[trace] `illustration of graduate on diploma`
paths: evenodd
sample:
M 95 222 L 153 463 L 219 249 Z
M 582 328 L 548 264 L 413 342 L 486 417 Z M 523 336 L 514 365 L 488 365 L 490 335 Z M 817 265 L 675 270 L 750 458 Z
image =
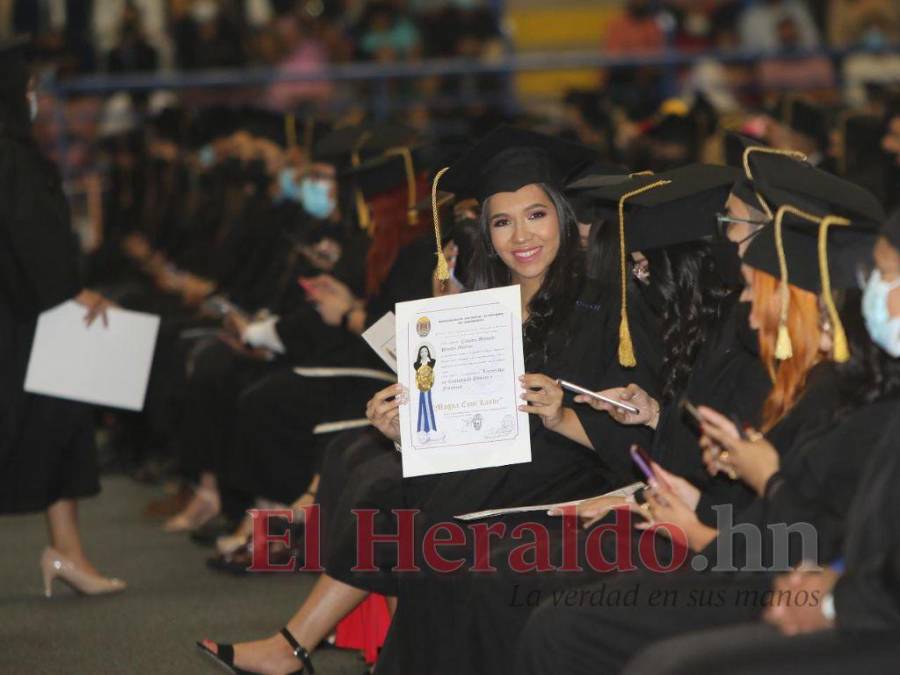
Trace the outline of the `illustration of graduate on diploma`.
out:
M 434 370 L 436 361 L 432 356 L 431 349 L 428 345 L 421 345 L 418 350 L 418 356 L 413 365 L 416 375 L 416 384 L 419 391 L 419 399 L 417 419 L 417 430 L 419 442 L 424 444 L 429 441 L 438 441 L 443 440 L 444 434 L 438 432 L 432 399 L 432 391 L 435 381 L 435 374 Z

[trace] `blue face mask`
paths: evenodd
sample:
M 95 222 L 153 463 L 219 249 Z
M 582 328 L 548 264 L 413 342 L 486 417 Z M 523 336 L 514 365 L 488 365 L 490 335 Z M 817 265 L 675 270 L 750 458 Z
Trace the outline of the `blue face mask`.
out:
M 214 146 L 210 145 L 205 145 L 200 150 L 198 154 L 198 159 L 201 166 L 206 169 L 210 168 L 216 162 L 216 154 Z
M 862 311 L 868 332 L 873 341 L 894 358 L 900 357 L 900 317 L 891 317 L 888 308 L 888 294 L 895 288 L 900 287 L 900 279 L 893 282 L 887 282 L 882 279 L 880 272 L 876 269 L 869 278 L 864 291 L 862 302 Z
M 279 196 L 280 200 L 289 200 L 299 204 L 304 202 L 301 188 L 301 184 L 298 184 L 295 179 L 295 170 L 288 168 L 280 170 L 279 177 Z
M 304 178 L 300 185 L 300 191 L 303 205 L 305 210 L 313 217 L 319 219 L 326 219 L 332 214 L 335 208 L 335 200 L 330 196 L 331 189 L 330 182 L 309 178 Z

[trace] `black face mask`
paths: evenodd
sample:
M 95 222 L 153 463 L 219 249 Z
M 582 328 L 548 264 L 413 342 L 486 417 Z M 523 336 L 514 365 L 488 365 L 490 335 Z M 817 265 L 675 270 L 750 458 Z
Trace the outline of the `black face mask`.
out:
M 745 350 L 754 355 L 758 356 L 760 351 L 759 346 L 759 337 L 758 330 L 751 328 L 749 320 L 752 307 L 751 302 L 739 302 L 736 307 L 735 329 L 737 341 Z
M 710 243 L 710 250 L 715 263 L 717 273 L 722 281 L 727 286 L 739 288 L 745 284 L 741 269 L 741 259 L 739 255 L 737 244 L 727 239 L 720 239 Z

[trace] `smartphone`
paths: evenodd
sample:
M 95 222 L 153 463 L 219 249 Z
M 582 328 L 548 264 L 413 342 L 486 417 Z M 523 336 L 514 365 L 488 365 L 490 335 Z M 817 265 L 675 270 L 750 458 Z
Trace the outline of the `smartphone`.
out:
M 316 288 L 315 284 L 311 281 L 304 278 L 299 278 L 298 283 L 308 294 L 313 295 L 315 294 Z
M 702 417 L 699 411 L 690 401 L 686 399 L 681 399 L 680 405 L 684 411 L 688 413 L 696 421 L 698 425 L 702 425 L 703 421 Z
M 559 384 L 562 388 L 571 392 L 588 396 L 602 401 L 633 414 L 637 414 L 640 412 L 638 408 L 587 389 L 563 380 L 558 380 Z
M 652 460 L 646 451 L 637 444 L 633 444 L 630 449 L 630 453 L 633 460 L 645 476 L 651 486 L 658 484 L 668 491 L 670 489 L 668 484 L 662 477 L 655 473 L 652 467 Z
M 695 419 L 698 424 L 702 426 L 703 420 L 698 409 L 687 399 L 682 399 L 680 405 L 689 415 Z M 728 417 L 734 424 L 738 432 L 739 436 L 742 440 L 750 440 L 745 430 L 745 426 L 735 414 L 729 414 Z

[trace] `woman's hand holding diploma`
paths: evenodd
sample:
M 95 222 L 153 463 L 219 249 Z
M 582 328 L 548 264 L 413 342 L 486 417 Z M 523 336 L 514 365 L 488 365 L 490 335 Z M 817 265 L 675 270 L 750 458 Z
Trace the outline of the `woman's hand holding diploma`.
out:
M 366 408 L 366 416 L 370 423 L 389 439 L 395 442 L 399 442 L 401 437 L 399 417 L 399 408 L 405 398 L 402 385 L 398 383 L 385 388 L 376 393 L 369 401 Z

